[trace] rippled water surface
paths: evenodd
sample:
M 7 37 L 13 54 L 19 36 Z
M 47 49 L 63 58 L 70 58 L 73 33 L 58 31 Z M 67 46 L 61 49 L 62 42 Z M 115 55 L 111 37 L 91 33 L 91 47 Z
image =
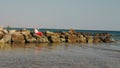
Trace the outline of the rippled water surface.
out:
M 63 43 L 57 44 L 59 43 L 51 44 L 45 43 L 43 44 L 9 44 L 0 44 L 0 68 L 120 68 L 120 43 L 114 43 L 92 44 L 78 44 L 80 43 L 74 44 Z

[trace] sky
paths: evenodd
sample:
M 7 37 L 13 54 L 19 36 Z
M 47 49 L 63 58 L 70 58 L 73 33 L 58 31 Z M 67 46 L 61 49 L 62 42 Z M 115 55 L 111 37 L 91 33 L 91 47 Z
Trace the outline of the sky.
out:
M 3 26 L 8 26 L 8 25 L 12 27 L 28 27 L 35 28 L 33 27 L 42 28 L 49 28 L 66 29 L 71 29 L 69 28 L 77 29 L 94 30 L 119 30 L 120 32 L 120 0 L 0 0 L 0 25 Z

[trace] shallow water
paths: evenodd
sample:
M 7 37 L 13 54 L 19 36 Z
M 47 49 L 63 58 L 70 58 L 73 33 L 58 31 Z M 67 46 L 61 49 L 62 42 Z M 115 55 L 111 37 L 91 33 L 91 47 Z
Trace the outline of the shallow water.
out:
M 7 44 L 3 44 L 5 45 L 0 44 L 0 68 L 119 68 L 120 66 L 120 43 L 111 43 L 93 44 L 83 44 L 75 43 L 77 44 L 59 43 L 50 44 L 46 43 L 42 43 L 44 44 L 11 44 L 13 45 Z

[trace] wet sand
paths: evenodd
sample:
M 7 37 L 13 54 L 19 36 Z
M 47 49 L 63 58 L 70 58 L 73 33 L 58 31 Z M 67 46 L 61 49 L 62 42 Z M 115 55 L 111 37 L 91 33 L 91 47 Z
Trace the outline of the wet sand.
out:
M 120 66 L 120 46 L 116 46 L 116 44 L 77 44 L 79 43 L 75 44 L 62 43 L 58 44 L 57 43 L 51 44 L 46 43 L 42 44 L 11 44 L 13 45 L 5 44 L 4 45 L 0 44 L 0 68 L 119 68 Z

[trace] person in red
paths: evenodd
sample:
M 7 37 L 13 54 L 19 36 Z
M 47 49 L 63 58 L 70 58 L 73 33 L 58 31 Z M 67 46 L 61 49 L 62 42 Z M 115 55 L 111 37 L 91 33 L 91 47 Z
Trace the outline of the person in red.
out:
M 35 34 L 40 35 L 38 36 L 43 36 L 43 33 L 39 31 L 35 28 L 34 29 Z

